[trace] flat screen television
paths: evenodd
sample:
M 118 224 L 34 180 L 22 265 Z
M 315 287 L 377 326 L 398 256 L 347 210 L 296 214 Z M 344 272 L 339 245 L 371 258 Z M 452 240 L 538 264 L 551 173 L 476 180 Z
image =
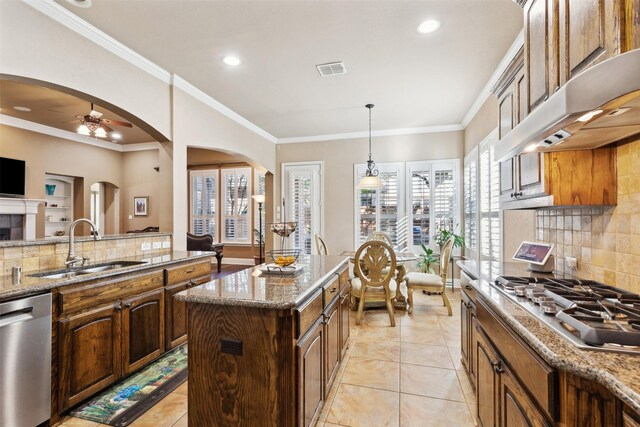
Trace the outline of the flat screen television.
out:
M 25 161 L 21 160 L 0 157 L 0 196 L 7 197 L 25 197 Z

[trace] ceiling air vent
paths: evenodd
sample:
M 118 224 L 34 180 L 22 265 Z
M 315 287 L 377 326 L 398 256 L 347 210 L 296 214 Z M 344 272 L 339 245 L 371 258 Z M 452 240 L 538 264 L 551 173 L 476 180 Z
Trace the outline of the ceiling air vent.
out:
M 345 74 L 346 73 L 346 69 L 343 62 L 342 61 L 338 62 L 335 62 L 323 64 L 316 65 L 316 67 L 321 76 L 325 77 L 330 76 Z

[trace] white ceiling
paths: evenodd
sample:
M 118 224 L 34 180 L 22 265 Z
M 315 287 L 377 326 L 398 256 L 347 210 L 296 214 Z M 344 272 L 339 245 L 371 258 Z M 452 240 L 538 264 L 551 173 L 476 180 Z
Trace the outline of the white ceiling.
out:
M 55 0 L 61 5 L 168 71 L 177 74 L 231 109 L 278 138 L 289 138 L 366 131 L 368 124 L 366 103 L 373 102 L 373 130 L 413 128 L 459 124 L 522 28 L 522 10 L 512 0 L 338 1 L 262 1 L 94 0 L 91 8 L 79 8 L 64 0 Z M 344 61 L 348 74 L 321 78 L 314 65 L 333 61 Z M 423 36 L 415 31 L 419 23 L 431 17 L 442 21 L 441 29 Z M 237 55 L 243 62 L 239 67 L 231 68 L 220 61 L 227 54 Z

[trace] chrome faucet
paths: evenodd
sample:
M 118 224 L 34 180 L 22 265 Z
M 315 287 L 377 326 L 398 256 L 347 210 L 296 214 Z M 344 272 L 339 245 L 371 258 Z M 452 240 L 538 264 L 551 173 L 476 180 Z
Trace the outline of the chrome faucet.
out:
M 76 263 L 84 261 L 84 257 L 79 257 L 75 255 L 74 246 L 74 241 L 75 227 L 78 223 L 83 222 L 87 222 L 91 227 L 93 235 L 95 241 L 102 240 L 97 227 L 91 220 L 84 218 L 80 218 L 72 223 L 69 228 L 69 250 L 67 258 L 65 265 L 72 267 L 74 267 Z

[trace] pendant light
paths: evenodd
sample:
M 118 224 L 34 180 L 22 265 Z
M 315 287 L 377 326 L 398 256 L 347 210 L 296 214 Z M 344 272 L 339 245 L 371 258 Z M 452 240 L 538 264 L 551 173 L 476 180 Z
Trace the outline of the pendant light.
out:
M 375 163 L 372 159 L 371 148 L 371 109 L 375 106 L 372 104 L 368 104 L 365 106 L 369 111 L 369 149 L 366 174 L 359 182 L 357 187 L 361 189 L 369 189 L 374 190 L 383 188 L 384 186 L 382 182 L 378 176 L 379 173 L 376 167 Z

